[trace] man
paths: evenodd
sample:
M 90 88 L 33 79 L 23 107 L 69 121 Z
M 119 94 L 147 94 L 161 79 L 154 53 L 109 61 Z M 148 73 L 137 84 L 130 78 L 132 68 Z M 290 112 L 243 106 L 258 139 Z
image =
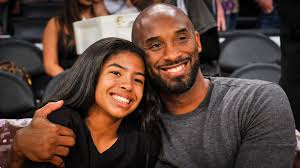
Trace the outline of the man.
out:
M 152 82 L 159 94 L 164 105 L 165 112 L 161 116 L 168 134 L 163 136 L 163 150 L 156 167 L 178 167 L 182 168 L 211 167 L 217 168 L 234 167 L 271 167 L 291 167 L 294 159 L 295 138 L 294 131 L 295 127 L 290 107 L 286 96 L 280 87 L 269 82 L 224 78 L 204 78 L 199 68 L 198 53 L 202 50 L 198 32 L 194 31 L 193 25 L 183 12 L 174 6 L 163 4 L 158 4 L 149 7 L 142 11 L 135 21 L 133 28 L 132 40 L 137 45 L 145 50 L 147 66 Z M 47 129 L 39 127 L 47 125 L 52 128 L 51 123 L 45 119 L 46 114 L 60 107 L 63 103 L 59 102 L 48 105 L 36 113 L 31 125 L 18 131 L 13 145 L 15 161 L 22 161 L 25 157 L 37 161 L 48 161 L 63 166 L 62 157 L 68 154 L 66 146 L 72 146 L 72 142 L 66 143 L 74 136 L 68 131 L 64 130 L 63 133 L 47 133 Z M 27 148 L 39 140 L 32 139 L 28 140 L 32 133 L 35 138 L 51 135 L 53 139 L 61 139 L 52 144 L 44 140 L 44 144 L 48 144 L 50 150 L 44 150 Z M 20 142 L 22 138 L 25 142 Z M 65 147 L 59 150 L 61 146 Z

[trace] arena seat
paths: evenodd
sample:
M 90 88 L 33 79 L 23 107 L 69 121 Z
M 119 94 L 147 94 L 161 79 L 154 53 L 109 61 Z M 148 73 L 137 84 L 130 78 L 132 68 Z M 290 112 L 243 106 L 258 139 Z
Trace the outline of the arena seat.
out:
M 238 32 L 230 37 L 226 39 L 221 45 L 221 51 L 219 60 L 219 64 L 222 72 L 230 74 L 235 70 L 245 65 L 252 63 L 275 63 L 279 64 L 281 56 L 281 51 L 278 45 L 267 37 L 261 34 L 249 32 Z
M 267 63 L 254 63 L 242 67 L 234 71 L 230 76 L 231 77 L 237 78 L 252 79 L 256 79 L 263 80 L 276 83 L 278 84 L 281 76 L 281 69 L 279 65 Z
M 36 107 L 34 97 L 32 92 L 30 88 L 25 81 L 24 81 L 19 77 L 13 74 L 8 72 L 0 71 L 0 103 L 0 118 L 15 118 L 13 119 L 20 118 L 31 117 Z
M 34 45 L 31 43 L 23 40 L 10 38 L 8 39 L 4 39 L 0 40 L 0 61 L 10 61 L 16 64 L 17 67 L 23 68 L 28 71 L 32 78 L 32 82 L 33 84 L 32 88 L 34 92 L 34 94 L 37 99 L 41 98 L 44 91 L 44 89 L 47 84 L 49 80 L 49 78 L 44 72 L 44 70 L 42 62 L 42 51 Z

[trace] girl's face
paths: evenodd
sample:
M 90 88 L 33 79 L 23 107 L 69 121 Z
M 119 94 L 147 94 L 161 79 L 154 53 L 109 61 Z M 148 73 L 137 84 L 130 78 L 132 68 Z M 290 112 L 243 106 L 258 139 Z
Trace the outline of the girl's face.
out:
M 128 52 L 125 51 L 113 56 L 104 64 L 100 73 L 96 88 L 95 97 L 95 105 L 98 111 L 102 112 L 106 115 L 112 118 L 120 119 L 126 116 L 135 110 L 142 99 L 144 87 L 145 77 L 145 69 L 144 64 L 141 58 L 134 53 Z

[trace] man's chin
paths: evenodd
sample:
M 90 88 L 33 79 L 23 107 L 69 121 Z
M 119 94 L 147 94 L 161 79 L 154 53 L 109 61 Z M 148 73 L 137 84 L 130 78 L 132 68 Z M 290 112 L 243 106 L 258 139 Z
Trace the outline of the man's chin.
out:
M 156 89 L 162 92 L 169 94 L 181 94 L 188 91 L 191 87 L 192 87 L 193 83 L 187 79 L 185 80 L 179 79 L 181 78 L 177 78 L 174 80 L 162 80 L 156 79 L 152 81 Z

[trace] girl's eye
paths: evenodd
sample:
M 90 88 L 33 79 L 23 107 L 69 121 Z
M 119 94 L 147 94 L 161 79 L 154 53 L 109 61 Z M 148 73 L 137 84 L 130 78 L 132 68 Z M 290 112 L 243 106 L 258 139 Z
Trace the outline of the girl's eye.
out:
M 134 81 L 140 84 L 143 84 L 143 80 L 138 79 L 134 79 Z
M 120 72 L 116 71 L 112 71 L 111 73 L 117 76 L 120 76 L 121 75 Z

